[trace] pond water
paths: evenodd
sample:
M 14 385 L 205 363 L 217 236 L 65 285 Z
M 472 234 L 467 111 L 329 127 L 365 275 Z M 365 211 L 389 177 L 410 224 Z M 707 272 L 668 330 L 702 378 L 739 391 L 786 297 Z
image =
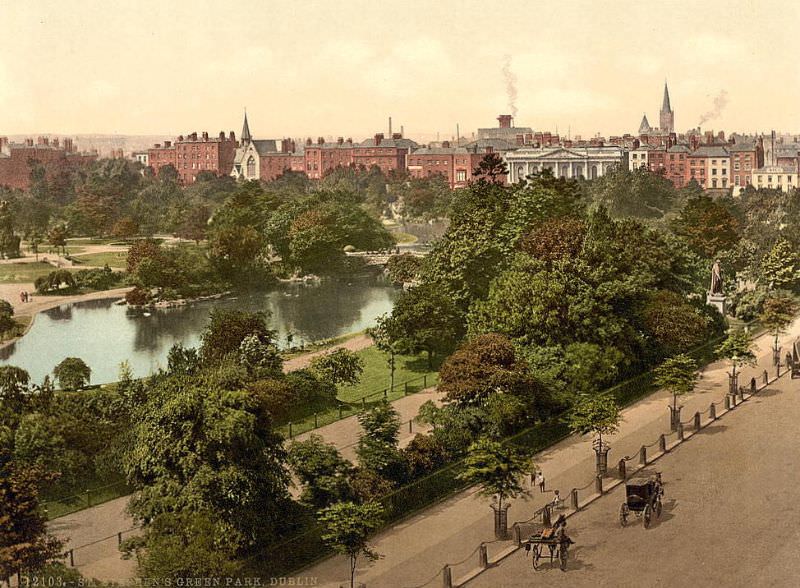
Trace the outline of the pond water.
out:
M 135 312 L 111 300 L 98 300 L 64 305 L 38 314 L 31 329 L 24 337 L 0 351 L 0 364 L 17 366 L 26 369 L 34 382 L 40 383 L 64 357 L 81 357 L 92 369 L 91 384 L 112 382 L 118 379 L 120 362 L 128 360 L 135 376 L 145 376 L 165 366 L 167 353 L 174 343 L 180 342 L 187 347 L 199 346 L 201 333 L 207 324 L 210 310 L 215 306 L 253 311 L 262 310 L 270 312 L 269 325 L 276 331 L 279 345 L 285 348 L 287 334 L 293 333 L 293 345 L 327 339 L 362 330 L 373 325 L 377 316 L 390 311 L 400 291 L 392 286 L 383 276 L 365 276 L 307 284 L 297 283 L 276 285 L 270 292 L 244 295 L 235 298 L 197 303 L 179 308 L 156 310 L 147 313 Z

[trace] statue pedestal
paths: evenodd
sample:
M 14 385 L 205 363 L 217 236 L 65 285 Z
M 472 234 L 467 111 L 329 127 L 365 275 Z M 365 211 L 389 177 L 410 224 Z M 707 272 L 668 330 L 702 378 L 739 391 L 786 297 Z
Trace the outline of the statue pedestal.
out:
M 713 294 L 709 292 L 707 295 L 707 304 L 717 308 L 720 313 L 725 317 L 727 308 L 725 295 L 721 294 Z

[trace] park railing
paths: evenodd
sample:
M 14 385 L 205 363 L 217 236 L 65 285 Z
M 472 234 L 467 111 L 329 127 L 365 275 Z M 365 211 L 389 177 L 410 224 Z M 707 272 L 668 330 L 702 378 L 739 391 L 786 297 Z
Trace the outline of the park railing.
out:
M 71 495 L 47 499 L 39 504 L 46 518 L 50 520 L 60 517 L 128 495 L 133 491 L 124 480 L 119 480 L 106 485 L 90 488 Z

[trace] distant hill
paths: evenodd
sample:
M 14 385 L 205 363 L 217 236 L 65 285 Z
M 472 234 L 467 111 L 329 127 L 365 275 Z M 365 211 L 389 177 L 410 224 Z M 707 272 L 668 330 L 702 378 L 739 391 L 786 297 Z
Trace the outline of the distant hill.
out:
M 37 133 L 24 135 L 8 135 L 10 142 L 21 142 L 28 138 L 35 139 L 40 136 L 48 136 L 52 139 L 57 138 L 61 139 L 67 137 L 72 138 L 79 151 L 89 151 L 96 149 L 101 156 L 108 156 L 114 149 L 122 149 L 127 157 L 131 152 L 145 150 L 157 143 L 161 143 L 165 140 L 174 140 L 171 135 L 118 135 L 96 134 L 83 134 L 71 135 L 63 134 Z

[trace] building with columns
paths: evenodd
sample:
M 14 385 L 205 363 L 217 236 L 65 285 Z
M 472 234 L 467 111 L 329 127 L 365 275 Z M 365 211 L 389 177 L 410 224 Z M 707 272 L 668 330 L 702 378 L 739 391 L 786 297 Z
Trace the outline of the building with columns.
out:
M 539 173 L 548 168 L 556 177 L 594 179 L 604 175 L 617 166 L 628 167 L 627 155 L 623 148 L 618 146 L 600 146 L 596 147 L 567 148 L 563 147 L 539 148 L 524 148 L 504 154 L 509 168 L 509 183 L 516 183 L 535 173 Z

